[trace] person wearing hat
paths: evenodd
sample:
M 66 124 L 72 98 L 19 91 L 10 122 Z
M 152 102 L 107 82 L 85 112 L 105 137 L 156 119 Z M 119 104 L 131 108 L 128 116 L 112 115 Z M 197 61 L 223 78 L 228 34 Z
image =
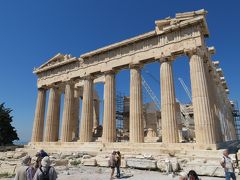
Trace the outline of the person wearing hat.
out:
M 33 180 L 56 180 L 57 178 L 57 174 L 55 168 L 49 165 L 51 164 L 50 159 L 48 156 L 45 156 L 41 161 L 41 165 L 37 170 L 34 176 Z
M 29 156 L 25 156 L 22 160 L 22 166 L 18 169 L 14 180 L 32 180 L 33 176 L 33 169 L 30 165 L 31 163 L 31 157 Z

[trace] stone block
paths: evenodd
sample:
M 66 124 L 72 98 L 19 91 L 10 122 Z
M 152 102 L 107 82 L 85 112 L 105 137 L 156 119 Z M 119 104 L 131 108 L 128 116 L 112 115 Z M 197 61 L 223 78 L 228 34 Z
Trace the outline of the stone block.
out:
M 8 163 L 4 163 L 0 165 L 0 174 L 6 173 L 10 174 L 14 174 L 16 172 L 17 166 L 18 165 L 6 164 Z
M 59 160 L 54 160 L 53 163 L 54 166 L 67 166 L 69 162 L 70 161 L 66 159 L 63 159 Z
M 70 152 L 65 152 L 61 154 L 60 157 L 62 159 L 64 159 L 70 156 L 72 156 L 72 153 Z
M 103 167 L 108 167 L 109 165 L 109 158 L 97 158 L 96 161 L 97 161 L 97 165 Z
M 219 165 L 220 166 L 203 164 L 202 165 L 198 164 L 187 164 L 183 169 L 184 172 L 190 172 L 188 171 L 192 170 L 196 171 L 198 175 L 205 176 L 213 176 L 224 177 L 225 173 L 224 175 L 224 169 Z
M 92 159 L 82 159 L 82 164 L 85 166 L 96 166 L 97 164 L 96 159 L 94 158 L 90 158 Z
M 151 169 L 153 170 L 157 168 L 156 163 L 158 162 L 155 160 L 141 159 L 133 158 L 135 159 L 131 158 L 133 159 L 126 159 L 126 163 L 128 167 L 136 168 L 141 169 Z
M 13 158 L 14 154 L 14 152 L 10 151 L 6 153 L 6 157 L 9 158 Z
M 18 159 L 23 157 L 27 155 L 27 153 L 25 152 L 16 152 L 13 156 L 14 159 Z
M 164 159 L 161 159 L 157 161 L 157 168 L 162 172 L 166 172 L 166 164 Z
M 84 155 L 83 154 L 82 159 L 89 159 L 93 156 L 89 155 Z

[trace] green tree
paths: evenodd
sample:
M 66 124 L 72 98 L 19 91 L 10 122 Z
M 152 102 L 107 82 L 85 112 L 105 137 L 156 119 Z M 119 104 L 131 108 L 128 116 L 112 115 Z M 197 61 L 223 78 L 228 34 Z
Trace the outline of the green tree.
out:
M 19 140 L 16 130 L 11 124 L 12 120 L 13 117 L 9 114 L 12 112 L 12 109 L 4 107 L 4 103 L 3 103 L 1 104 L 0 105 L 0 146 L 4 145 L 13 144 L 14 139 L 15 140 Z

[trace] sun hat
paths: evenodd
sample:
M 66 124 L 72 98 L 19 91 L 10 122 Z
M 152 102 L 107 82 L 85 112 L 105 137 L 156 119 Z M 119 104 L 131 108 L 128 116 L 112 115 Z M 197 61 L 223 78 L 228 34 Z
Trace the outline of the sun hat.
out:
M 22 159 L 22 165 L 28 165 L 28 164 L 31 159 L 32 158 L 28 155 L 26 156 Z
M 51 164 L 50 159 L 47 155 L 46 157 L 45 157 L 41 160 L 41 164 L 43 167 L 47 167 L 50 166 L 50 162 Z

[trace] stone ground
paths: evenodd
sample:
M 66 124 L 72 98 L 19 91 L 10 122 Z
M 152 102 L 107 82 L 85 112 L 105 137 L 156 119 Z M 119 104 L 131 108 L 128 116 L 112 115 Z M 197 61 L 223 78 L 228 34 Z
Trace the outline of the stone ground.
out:
M 81 166 L 78 168 L 73 168 L 67 169 L 63 167 L 56 167 L 57 170 L 59 175 L 59 180 L 69 180 L 67 179 L 74 180 L 106 180 L 111 178 L 109 178 L 110 172 L 110 168 L 99 167 Z M 122 178 L 120 179 L 139 180 L 160 180 L 158 179 L 165 180 L 178 180 L 179 178 L 178 176 L 172 177 L 156 171 L 150 171 L 133 169 L 127 168 L 123 168 L 125 169 L 121 169 L 122 174 Z M 222 179 L 223 180 L 225 178 L 205 177 L 201 176 L 201 180 L 218 180 Z M 14 178 L 5 178 L 5 180 L 9 180 Z

